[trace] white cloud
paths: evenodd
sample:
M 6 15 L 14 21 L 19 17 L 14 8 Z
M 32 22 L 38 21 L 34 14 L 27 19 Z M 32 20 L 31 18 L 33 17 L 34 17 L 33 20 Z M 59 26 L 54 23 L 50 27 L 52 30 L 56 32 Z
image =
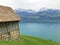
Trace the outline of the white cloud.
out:
M 60 0 L 0 0 L 0 5 L 4 5 L 11 6 L 13 8 L 18 8 L 31 9 L 39 9 L 43 7 L 51 8 L 55 8 L 60 9 Z
M 14 1 L 10 0 L 0 0 L 0 5 L 2 5 L 11 6 L 11 3 Z
M 39 0 L 27 0 L 28 3 L 35 3 L 41 1 Z

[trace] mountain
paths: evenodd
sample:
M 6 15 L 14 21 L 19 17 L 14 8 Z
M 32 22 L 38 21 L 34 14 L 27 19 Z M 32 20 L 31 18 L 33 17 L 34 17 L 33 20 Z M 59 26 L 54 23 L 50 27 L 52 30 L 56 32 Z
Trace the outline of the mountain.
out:
M 56 9 L 40 9 L 39 11 L 29 10 L 21 9 L 19 8 L 14 10 L 18 16 L 20 16 L 22 18 L 21 22 L 60 22 L 60 10 Z
M 35 15 L 36 11 L 32 10 L 27 10 L 19 8 L 14 10 L 16 11 L 14 12 L 21 13 L 19 12 L 26 13 L 34 13 Z
M 40 19 L 39 17 L 40 21 L 45 22 L 60 22 L 60 10 L 47 9 L 48 10 L 39 11 L 36 15 L 38 16 L 39 15 Z

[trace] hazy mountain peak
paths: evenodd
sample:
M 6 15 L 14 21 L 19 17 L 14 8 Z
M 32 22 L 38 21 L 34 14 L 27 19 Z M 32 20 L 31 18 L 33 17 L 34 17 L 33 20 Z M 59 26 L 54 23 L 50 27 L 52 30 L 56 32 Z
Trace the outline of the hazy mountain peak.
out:
M 36 13 L 36 11 L 29 9 L 29 10 L 18 8 L 14 10 L 16 11 L 14 12 L 18 11 L 30 13 Z
M 31 10 L 19 9 L 15 9 L 15 11 L 18 15 L 22 17 L 22 22 L 60 22 L 60 10 L 56 9 L 49 9 L 45 8 L 47 9 L 44 8 L 40 9 L 37 13 L 35 10 Z

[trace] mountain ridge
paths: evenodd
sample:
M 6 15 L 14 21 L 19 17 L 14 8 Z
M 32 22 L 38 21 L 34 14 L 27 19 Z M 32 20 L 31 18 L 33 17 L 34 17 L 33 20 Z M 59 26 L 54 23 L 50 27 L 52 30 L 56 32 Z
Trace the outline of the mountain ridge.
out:
M 56 9 L 42 9 L 38 11 L 31 10 L 19 9 L 18 9 L 13 10 L 17 13 L 16 14 L 22 18 L 22 21 L 20 22 L 60 22 L 60 10 Z

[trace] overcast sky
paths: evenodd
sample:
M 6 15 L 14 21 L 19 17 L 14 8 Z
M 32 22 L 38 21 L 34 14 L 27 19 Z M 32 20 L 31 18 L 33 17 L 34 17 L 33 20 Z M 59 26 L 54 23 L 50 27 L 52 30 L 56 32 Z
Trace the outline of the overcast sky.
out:
M 60 0 L 0 0 L 0 5 L 3 5 L 12 7 L 14 9 L 18 8 L 27 9 L 34 9 L 32 10 L 37 9 L 38 9 L 46 7 L 47 8 L 51 8 L 56 9 L 54 8 L 59 9 L 60 9 Z

